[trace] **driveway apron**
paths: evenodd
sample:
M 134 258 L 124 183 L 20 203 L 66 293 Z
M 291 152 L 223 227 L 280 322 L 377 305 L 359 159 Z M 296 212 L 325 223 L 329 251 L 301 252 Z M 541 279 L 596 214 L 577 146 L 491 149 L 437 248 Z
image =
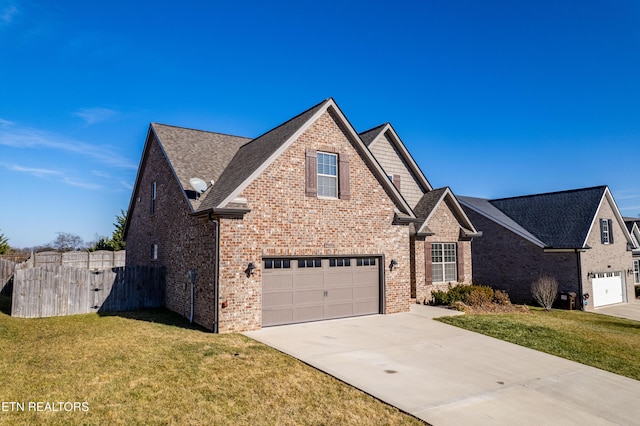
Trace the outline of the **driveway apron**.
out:
M 271 346 L 374 396 L 433 425 L 485 424 L 490 425 L 585 425 L 623 425 L 640 424 L 640 382 L 570 361 L 434 321 L 434 317 L 456 314 L 452 311 L 429 306 L 413 305 L 410 313 L 369 316 L 265 328 L 245 335 Z

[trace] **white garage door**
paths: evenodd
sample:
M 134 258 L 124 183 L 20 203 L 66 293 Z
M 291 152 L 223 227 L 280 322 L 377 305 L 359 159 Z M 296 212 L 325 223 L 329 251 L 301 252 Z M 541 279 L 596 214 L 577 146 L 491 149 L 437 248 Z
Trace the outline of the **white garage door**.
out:
M 598 273 L 593 280 L 593 302 L 595 307 L 624 302 L 624 292 L 622 276 L 622 272 L 611 272 L 609 273 Z
M 342 257 L 338 258 L 270 259 L 264 259 L 262 284 L 263 290 L 263 315 L 262 326 L 268 326 L 380 313 L 380 257 L 360 258 Z

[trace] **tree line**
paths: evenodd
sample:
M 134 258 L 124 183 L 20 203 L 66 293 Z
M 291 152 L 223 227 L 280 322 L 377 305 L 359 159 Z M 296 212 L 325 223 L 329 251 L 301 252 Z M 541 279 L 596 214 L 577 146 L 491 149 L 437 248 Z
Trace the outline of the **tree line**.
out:
M 9 243 L 9 238 L 4 235 L 0 229 L 0 255 L 25 252 L 56 251 L 60 252 L 77 251 L 93 251 L 100 250 L 117 251 L 125 249 L 126 244 L 123 238 L 124 229 L 126 221 L 126 211 L 122 210 L 120 214 L 116 216 L 116 221 L 114 224 L 114 230 L 111 237 L 100 237 L 94 242 L 87 243 L 79 236 L 75 234 L 66 232 L 58 232 L 56 239 L 47 244 L 25 249 L 12 248 Z

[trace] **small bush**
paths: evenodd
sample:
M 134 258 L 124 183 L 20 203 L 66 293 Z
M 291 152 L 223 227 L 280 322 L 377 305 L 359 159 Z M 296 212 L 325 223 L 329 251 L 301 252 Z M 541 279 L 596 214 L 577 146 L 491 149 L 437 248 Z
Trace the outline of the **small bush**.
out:
M 507 292 L 502 290 L 495 290 L 494 295 L 494 300 L 497 304 L 506 306 L 511 305 L 510 297 L 509 296 Z
M 635 288 L 635 294 L 636 298 L 640 298 L 640 285 L 636 285 Z
M 437 291 L 432 291 L 432 304 L 437 305 L 449 305 L 449 298 L 448 291 L 442 290 L 435 290 Z
M 463 300 L 466 305 L 473 306 L 484 306 L 489 304 L 493 302 L 494 298 L 494 292 L 492 288 L 484 286 L 468 286 L 469 290 L 465 295 Z
M 533 283 L 531 289 L 534 300 L 547 311 L 551 310 L 551 308 L 558 294 L 558 283 L 555 278 L 547 276 L 543 276 Z
M 432 305 L 439 305 L 453 306 L 458 302 L 462 302 L 466 305 L 471 306 L 481 306 L 493 303 L 495 296 L 493 289 L 487 286 L 467 285 L 459 284 L 455 286 L 449 285 L 448 290 L 438 290 L 432 292 Z M 501 300 L 505 299 L 510 304 L 508 297 L 505 292 L 504 295 L 500 295 Z

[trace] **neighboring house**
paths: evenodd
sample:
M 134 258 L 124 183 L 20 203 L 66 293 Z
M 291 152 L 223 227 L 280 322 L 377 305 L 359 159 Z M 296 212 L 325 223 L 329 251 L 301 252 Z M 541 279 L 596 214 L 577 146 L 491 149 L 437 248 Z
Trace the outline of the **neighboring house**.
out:
M 640 218 L 624 218 L 625 223 L 629 232 L 631 236 L 635 247 L 633 251 L 633 280 L 635 285 L 640 285 Z
M 520 302 L 531 302 L 531 284 L 542 276 L 553 276 L 559 281 L 560 291 L 577 293 L 576 306 L 588 310 L 601 306 L 632 301 L 634 297 L 632 269 L 632 250 L 635 245 L 608 187 L 601 186 L 590 188 L 491 200 L 468 197 L 457 197 L 473 222 L 483 233 L 483 237 L 473 241 L 474 282 L 507 291 L 513 300 Z
M 166 267 L 166 307 L 216 332 L 232 332 L 256 329 L 265 326 L 369 314 L 404 312 L 410 308 L 412 285 L 418 279 L 421 294 L 427 291 L 426 266 L 443 271 L 444 278 L 471 280 L 470 238 L 477 233 L 448 188 L 434 192 L 398 138 L 394 143 L 409 168 L 397 170 L 376 158 L 333 100 L 328 99 L 257 138 L 251 139 L 152 123 L 145 144 L 128 213 L 125 231 L 128 265 L 156 265 Z M 431 240 L 438 242 L 433 251 L 441 250 L 433 263 L 424 261 L 431 256 Z M 365 139 L 370 143 L 393 130 L 383 126 L 377 136 Z M 415 210 L 408 200 L 423 201 L 424 206 Z M 402 176 L 402 183 L 389 179 L 389 174 Z

